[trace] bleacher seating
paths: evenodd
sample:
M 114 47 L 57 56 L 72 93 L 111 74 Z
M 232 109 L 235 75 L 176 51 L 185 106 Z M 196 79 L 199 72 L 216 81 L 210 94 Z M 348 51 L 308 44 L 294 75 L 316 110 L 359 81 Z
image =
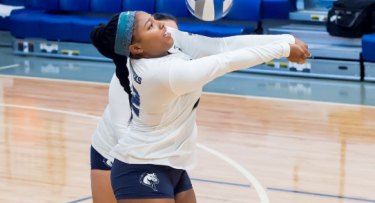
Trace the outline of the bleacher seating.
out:
M 90 0 L 59 0 L 59 9 L 65 11 L 89 11 L 90 9 Z M 41 0 L 44 1 L 46 0 Z
M 362 49 L 363 59 L 367 62 L 375 62 L 375 33 L 371 34 L 365 35 L 362 37 Z
M 93 27 L 98 24 L 103 22 L 107 22 L 112 14 L 129 10 L 141 10 L 150 13 L 168 13 L 180 18 L 189 18 L 191 16 L 186 7 L 185 0 L 83 0 L 25 0 L 26 8 L 21 12 L 17 12 L 11 15 L 10 19 L 11 23 L 6 23 L 14 37 L 19 38 L 41 38 L 49 40 L 54 40 L 89 43 L 90 41 L 89 34 Z M 213 37 L 223 37 L 244 34 L 249 34 L 254 31 L 254 27 L 249 25 L 232 25 L 231 21 L 240 21 L 244 22 L 249 21 L 261 22 L 261 4 L 262 0 L 235 0 L 232 9 L 227 16 L 224 24 L 210 23 L 203 23 L 198 20 L 195 22 L 180 22 L 179 26 L 181 30 L 193 33 L 205 35 Z M 94 15 L 103 13 L 109 13 L 104 18 L 103 15 L 96 16 Z M 18 4 L 23 1 L 17 0 Z M 0 0 L 8 2 L 11 0 Z
M 10 26 L 10 21 L 9 17 L 4 17 L 0 16 L 0 31 L 3 30 L 9 30 Z
M 58 46 L 60 51 L 41 52 L 37 45 L 33 49 L 33 53 L 25 52 L 14 44 L 14 53 L 19 54 L 61 57 L 72 56 L 74 52 L 76 58 L 96 60 L 102 56 L 90 45 L 90 33 L 95 26 L 99 24 L 108 22 L 112 15 L 124 11 L 132 11 L 136 10 L 143 11 L 150 13 L 166 13 L 171 14 L 178 18 L 178 25 L 180 30 L 191 33 L 214 37 L 225 37 L 237 35 L 256 33 L 261 30 L 261 24 L 264 19 L 288 19 L 289 13 L 296 10 L 296 0 L 234 0 L 232 8 L 223 20 L 216 22 L 203 22 L 197 19 L 188 11 L 185 0 L 0 0 L 0 4 L 18 6 L 23 5 L 26 9 L 13 10 L 10 17 L 4 18 L 0 17 L 0 30 L 5 31 L 10 30 L 11 35 L 20 43 L 28 42 L 40 44 L 50 44 L 56 42 L 54 46 Z M 341 69 L 337 72 L 337 67 L 329 66 L 331 72 L 327 75 L 325 70 L 314 69 L 315 76 L 324 75 L 323 77 L 342 77 L 356 80 L 359 78 L 360 48 L 360 43 L 355 52 L 358 57 L 357 61 L 345 62 L 345 66 L 349 67 L 345 73 Z M 365 35 L 362 40 L 362 54 L 364 62 L 370 67 L 375 67 L 375 33 L 373 34 Z M 285 71 L 281 69 L 270 70 L 269 67 L 265 67 L 266 71 L 273 72 Z M 315 64 L 323 65 L 315 61 L 311 62 Z M 258 24 L 258 29 L 251 25 Z M 86 43 L 78 45 L 74 43 Z M 375 69 L 372 74 L 375 75 Z
M 243 34 L 249 34 L 254 31 L 254 27 L 247 25 L 248 26 L 240 25 L 232 25 L 229 23 L 225 24 L 203 23 L 179 23 L 179 29 L 187 32 L 214 37 L 224 37 Z M 254 0 L 250 1 L 246 0 L 235 0 L 232 8 L 224 20 L 233 21 L 260 21 L 260 10 L 261 0 Z M 184 0 L 156 0 L 156 13 L 168 13 L 173 15 L 177 17 L 189 17 L 194 18 L 189 12 L 186 5 Z
M 155 0 L 138 0 L 134 1 L 130 0 L 124 0 L 122 10 L 125 11 L 144 11 L 151 14 L 155 13 Z
M 34 38 L 41 38 L 40 22 L 41 16 L 40 14 L 44 12 L 43 11 L 37 10 L 27 10 L 27 11 L 19 13 L 20 14 L 12 14 L 10 17 L 11 24 L 10 28 L 11 30 L 12 36 L 19 38 L 25 38 L 23 37 Z
M 9 30 L 10 26 L 10 22 L 9 17 L 4 17 L 6 18 L 0 17 L 0 31 L 3 30 Z
M 0 30 L 10 30 L 13 36 L 19 38 L 42 38 L 50 40 L 56 40 L 78 42 L 90 42 L 89 33 L 94 26 L 102 22 L 107 22 L 112 14 L 128 10 L 141 10 L 150 13 L 168 13 L 180 18 L 194 18 L 188 11 L 185 0 L 79 0 L 0 0 L 0 4 L 15 5 L 26 5 L 26 9 L 14 11 L 10 18 L 0 18 Z M 288 12 L 295 10 L 296 0 L 235 0 L 231 10 L 222 22 L 202 22 L 196 19 L 194 22 L 188 21 L 179 22 L 179 28 L 184 31 L 214 37 L 223 37 L 251 33 L 256 29 L 252 26 L 248 25 L 239 25 L 239 22 L 261 22 L 263 18 L 282 19 L 288 18 Z M 107 13 L 107 16 L 94 16 L 99 13 Z
M 30 9 L 41 10 L 58 10 L 59 2 L 59 0 L 26 0 L 26 7 Z
M 297 10 L 296 9 L 296 0 L 263 0 L 262 7 L 263 12 L 263 16 L 261 16 L 265 19 L 289 19 L 289 12 Z
M 158 13 L 167 13 L 175 16 L 176 17 L 187 17 L 189 16 L 189 12 L 185 3 L 185 0 L 156 0 L 155 12 Z
M 180 18 L 194 18 L 188 11 L 185 0 L 84 0 L 0 0 L 1 4 L 26 5 L 26 9 L 13 13 L 11 19 L 0 19 L 0 30 L 9 30 L 10 27 L 12 35 L 19 38 L 28 38 L 32 37 L 66 41 L 81 42 L 89 42 L 89 33 L 92 28 L 99 23 L 108 21 L 110 15 L 103 17 L 95 17 L 95 13 L 116 13 L 128 10 L 141 10 L 150 13 L 168 13 Z M 180 30 L 215 37 L 224 37 L 228 36 L 252 33 L 255 29 L 252 25 L 238 25 L 238 22 L 245 22 L 250 21 L 257 22 L 261 22 L 262 18 L 267 18 L 282 19 L 287 18 L 289 12 L 295 8 L 295 0 L 234 0 L 232 9 L 224 19 L 224 23 L 203 23 L 198 20 L 195 22 L 183 22 L 179 23 Z M 78 14 L 81 12 L 91 13 L 91 16 Z M 232 25 L 231 21 L 236 21 L 236 25 Z M 34 28 L 31 30 L 25 28 Z
M 2 4 L 12 6 L 24 6 L 25 4 L 25 0 L 0 0 L 0 4 Z M 1 17 L 0 15 L 0 30 L 9 30 L 10 28 L 10 18 L 8 17 Z M 13 11 L 13 14 L 18 12 L 20 11 Z
M 8 5 L 17 6 L 24 6 L 25 4 L 25 0 L 0 0 L 0 4 Z
M 91 12 L 95 12 L 112 13 L 116 13 L 121 12 L 122 8 L 121 9 L 122 4 L 122 0 L 109 0 L 105 1 L 101 0 L 91 0 L 90 9 Z

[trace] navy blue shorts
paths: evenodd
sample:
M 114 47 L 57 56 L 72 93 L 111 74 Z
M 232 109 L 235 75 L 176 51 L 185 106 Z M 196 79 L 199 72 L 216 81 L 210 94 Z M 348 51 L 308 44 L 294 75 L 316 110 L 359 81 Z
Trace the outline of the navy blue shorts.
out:
M 91 158 L 90 157 L 91 166 L 91 170 L 107 170 L 105 171 L 111 170 L 112 166 L 111 167 L 112 163 L 109 160 L 104 157 L 97 151 L 91 146 L 90 154 Z
M 117 200 L 126 199 L 156 199 L 169 198 L 174 199 L 175 195 L 182 192 L 192 189 L 192 185 L 189 176 L 185 170 L 176 169 L 166 166 L 147 164 L 128 164 L 115 159 L 111 173 L 111 182 L 113 190 Z

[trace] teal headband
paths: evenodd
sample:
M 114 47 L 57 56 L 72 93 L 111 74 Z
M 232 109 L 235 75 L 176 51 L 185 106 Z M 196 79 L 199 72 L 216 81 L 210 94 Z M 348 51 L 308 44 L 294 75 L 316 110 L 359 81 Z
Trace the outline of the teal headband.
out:
M 126 12 L 122 12 L 119 17 L 117 28 L 116 38 L 115 43 L 115 53 L 121 55 L 126 56 L 130 56 L 129 46 L 131 45 L 133 33 L 133 28 L 135 15 L 136 11 L 130 11 Z

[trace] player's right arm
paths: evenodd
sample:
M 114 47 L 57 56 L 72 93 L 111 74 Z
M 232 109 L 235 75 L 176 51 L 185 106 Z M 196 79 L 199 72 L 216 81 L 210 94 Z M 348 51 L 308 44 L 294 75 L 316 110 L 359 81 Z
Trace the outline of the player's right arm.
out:
M 276 58 L 288 57 L 295 62 L 299 62 L 301 63 L 305 61 L 307 57 L 301 47 L 297 45 L 291 45 L 286 42 L 282 43 L 262 46 L 256 46 L 240 49 L 235 51 L 227 52 L 194 60 L 188 61 L 180 59 L 175 59 L 167 62 L 163 66 L 158 75 L 159 79 L 157 79 L 163 83 L 163 86 L 168 87 L 178 96 L 194 91 L 198 90 L 204 86 L 207 83 L 218 77 L 230 72 L 255 66 L 272 60 Z
M 248 47 L 257 46 L 280 43 L 281 42 L 286 42 L 290 44 L 299 44 L 309 56 L 308 49 L 306 44 L 290 35 L 244 35 L 222 38 L 212 38 L 198 35 L 194 35 L 171 28 L 168 27 L 168 31 L 171 33 L 176 45 L 181 48 L 182 52 L 186 54 L 195 59 L 199 58 L 236 50 Z

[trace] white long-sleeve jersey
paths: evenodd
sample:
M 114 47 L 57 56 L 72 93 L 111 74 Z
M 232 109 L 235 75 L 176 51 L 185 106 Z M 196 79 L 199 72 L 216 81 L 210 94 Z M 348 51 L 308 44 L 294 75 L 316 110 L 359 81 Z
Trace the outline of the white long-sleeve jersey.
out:
M 260 41 L 254 41 L 250 47 L 229 50 L 228 39 L 216 39 L 215 45 L 221 54 L 208 56 L 194 52 L 193 43 L 195 36 L 186 34 L 181 44 L 176 44 L 175 49 L 170 50 L 170 54 L 164 57 L 152 59 L 129 60 L 128 65 L 132 91 L 132 120 L 127 132 L 122 135 L 118 143 L 109 154 L 115 158 L 129 164 L 146 164 L 165 165 L 175 168 L 188 170 L 194 168 L 196 161 L 195 149 L 197 137 L 196 110 L 203 86 L 212 80 L 229 72 L 254 66 L 277 58 L 288 57 L 290 53 L 290 45 L 286 40 L 266 45 L 254 45 Z M 198 45 L 210 48 L 206 42 Z M 181 52 L 179 48 L 186 53 Z
M 195 112 L 194 107 L 200 95 L 202 86 L 216 77 L 239 68 L 246 68 L 276 58 L 289 55 L 289 44 L 295 44 L 295 39 L 289 35 L 268 35 L 260 36 L 256 35 L 240 36 L 225 38 L 210 38 L 181 32 L 174 29 L 167 28 L 172 34 L 175 44 L 170 51 L 171 55 L 158 59 L 154 62 L 150 62 L 151 58 L 132 62 L 135 74 L 130 75 L 133 79 L 133 95 L 133 115 L 132 126 L 128 129 L 131 112 L 129 107 L 128 96 L 121 86 L 115 74 L 111 80 L 109 92 L 109 103 L 92 138 L 92 145 L 101 155 L 110 160 L 115 158 L 130 163 L 151 163 L 187 169 L 193 168 L 196 162 L 194 152 L 196 136 Z M 226 54 L 194 61 L 186 66 L 185 63 L 191 60 L 235 50 L 239 53 L 246 53 L 248 60 L 237 57 L 229 58 L 237 53 Z M 151 67 L 160 69 L 165 74 L 177 74 L 174 79 L 170 75 L 157 74 L 153 79 L 156 70 Z M 159 89 L 148 88 L 152 81 L 159 85 Z M 138 89 L 142 89 L 142 94 L 148 95 L 147 99 L 141 96 Z M 219 66 L 214 65 L 225 61 L 227 64 Z M 121 138 L 120 144 L 109 154 Z M 215 61 L 224 56 L 226 60 Z M 251 48 L 246 51 L 237 49 L 246 48 Z M 193 88 L 184 87 L 186 83 Z M 184 79 L 186 73 L 191 76 Z M 178 68 L 172 72 L 171 67 Z M 166 70 L 163 65 L 169 65 Z M 173 142 L 174 147 L 168 146 Z M 160 103 L 155 102 L 157 97 Z M 152 72 L 147 72 L 149 67 Z M 165 100 L 161 99 L 165 95 Z M 181 79 L 181 83 L 177 82 Z M 194 87 L 189 83 L 193 83 Z M 181 51 L 187 54 L 182 54 Z

